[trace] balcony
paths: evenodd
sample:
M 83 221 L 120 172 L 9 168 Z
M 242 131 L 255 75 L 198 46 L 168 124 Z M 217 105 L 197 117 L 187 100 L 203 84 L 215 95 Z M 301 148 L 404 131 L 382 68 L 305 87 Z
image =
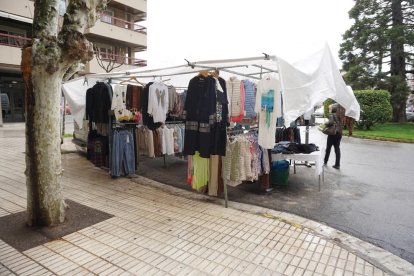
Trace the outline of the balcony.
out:
M 21 37 L 23 36 L 17 36 L 1 33 L 0 34 L 0 64 L 4 64 L 6 66 L 13 68 L 20 68 L 21 60 L 21 49 L 27 42 L 31 41 L 31 38 Z
M 31 38 L 27 38 L 27 37 L 11 35 L 3 33 L 0 33 L 0 45 L 4 45 L 6 46 L 22 48 L 25 44 L 31 41 Z
M 133 58 L 122 55 L 114 54 L 105 52 L 95 51 L 95 55 L 99 55 L 101 60 L 104 61 L 109 62 L 113 62 L 117 64 L 132 65 L 132 66 L 141 67 L 147 66 L 147 61 L 142 59 Z
M 143 34 L 147 34 L 147 28 L 136 23 L 128 21 L 112 16 L 110 16 L 104 13 L 100 13 L 100 21 L 108 24 L 127 29 L 133 31 L 138 32 Z
M 86 30 L 85 34 L 92 36 L 109 39 L 112 41 L 116 40 L 121 41 L 126 45 L 132 48 L 146 48 L 147 44 L 147 31 L 146 27 L 141 26 L 135 23 L 111 16 L 105 14 L 101 14 L 100 19 L 96 22 L 95 26 Z
M 2 11 L 9 14 L 24 17 L 21 19 L 25 18 L 24 22 L 30 22 L 33 17 L 34 9 L 34 2 L 30 0 L 16 0 L 10 1 L 12 0 L 5 1 L 7 0 L 1 0 L 1 11 Z
M 118 4 L 118 3 L 124 7 L 130 7 L 136 10 L 146 13 L 147 11 L 147 4 L 146 0 L 113 0 L 111 4 L 114 5 Z
M 125 71 L 135 69 L 138 67 L 142 67 L 147 65 L 147 61 L 142 59 L 132 58 L 121 55 L 112 54 L 103 52 L 95 52 L 95 55 L 99 55 L 102 63 L 105 68 L 109 63 L 113 63 L 115 68 L 110 72 Z M 99 64 L 95 56 L 90 62 L 86 65 L 84 73 L 106 73 L 104 69 Z
M 7 67 L 16 68 L 16 69 L 20 68 L 21 60 L 21 49 L 26 43 L 31 41 L 31 38 L 0 33 L 0 64 L 6 65 Z M 122 63 L 122 65 L 113 71 L 121 71 L 133 69 L 138 67 L 142 67 L 147 65 L 147 61 L 141 59 L 133 58 L 122 55 L 118 55 L 107 53 L 100 52 L 101 59 L 105 66 L 110 62 L 114 62 L 116 66 Z M 102 73 L 105 71 L 99 65 L 95 57 L 86 66 L 86 72 L 97 73 Z M 96 51 L 95 54 L 99 54 Z

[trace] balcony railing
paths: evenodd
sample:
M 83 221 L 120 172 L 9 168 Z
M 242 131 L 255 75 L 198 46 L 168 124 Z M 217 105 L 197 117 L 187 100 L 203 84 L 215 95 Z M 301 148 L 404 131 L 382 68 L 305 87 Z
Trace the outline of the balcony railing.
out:
M 101 13 L 100 18 L 101 22 L 107 23 L 113 25 L 140 33 L 147 34 L 147 28 L 143 26 L 137 24 L 133 22 L 122 19 L 108 15 L 104 13 Z
M 4 45 L 14 47 L 22 48 L 26 43 L 31 41 L 31 38 L 29 38 L 21 36 L 11 35 L 3 33 L 0 33 L 0 45 Z
M 127 56 L 114 54 L 100 51 L 95 51 L 95 55 L 100 55 L 100 59 L 103 61 L 107 61 L 109 62 L 111 61 L 120 64 L 130 65 L 135 66 L 142 67 L 147 66 L 147 62 L 146 60 L 128 57 Z

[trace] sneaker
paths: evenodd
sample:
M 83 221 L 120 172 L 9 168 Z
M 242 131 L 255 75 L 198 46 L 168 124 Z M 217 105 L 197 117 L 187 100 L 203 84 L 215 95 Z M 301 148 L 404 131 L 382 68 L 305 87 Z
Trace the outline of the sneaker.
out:
M 340 168 L 340 166 L 335 165 L 332 167 L 339 170 Z
M 326 166 L 327 166 L 327 162 L 324 162 L 323 165 Z

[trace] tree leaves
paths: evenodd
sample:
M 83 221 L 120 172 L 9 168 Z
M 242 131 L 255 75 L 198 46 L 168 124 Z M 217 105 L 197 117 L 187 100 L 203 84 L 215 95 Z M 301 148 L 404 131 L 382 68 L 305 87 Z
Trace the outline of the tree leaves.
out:
M 404 91 L 396 87 L 404 87 L 404 85 L 396 85 L 394 80 L 398 79 L 403 83 L 407 78 L 407 72 L 414 67 L 412 54 L 414 49 L 414 11 L 413 0 L 407 1 L 383 0 L 378 1 L 372 0 L 356 0 L 354 6 L 349 12 L 350 18 L 355 20 L 353 25 L 343 34 L 343 41 L 340 46 L 339 56 L 343 63 L 343 70 L 347 72 L 344 77 L 351 86 L 357 89 L 369 89 L 383 87 L 387 87 L 391 94 L 395 93 L 400 96 L 391 97 L 393 106 L 399 108 L 404 104 L 401 95 L 407 95 L 408 88 Z M 394 120 L 399 120 L 406 115 L 399 111 L 397 115 L 394 111 Z M 393 76 L 400 76 L 399 78 L 389 79 Z

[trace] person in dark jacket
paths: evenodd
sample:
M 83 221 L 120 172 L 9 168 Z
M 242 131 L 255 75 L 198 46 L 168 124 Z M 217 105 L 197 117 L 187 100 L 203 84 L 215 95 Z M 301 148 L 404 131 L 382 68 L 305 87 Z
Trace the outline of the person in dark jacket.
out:
M 337 128 L 336 134 L 332 135 L 328 135 L 327 140 L 326 151 L 324 159 L 324 165 L 327 165 L 327 163 L 329 159 L 330 153 L 332 146 L 334 147 L 335 153 L 335 163 L 332 168 L 339 169 L 340 169 L 340 159 L 341 157 L 340 144 L 342 137 L 342 118 L 340 118 L 340 114 L 337 113 L 338 107 L 341 108 L 338 104 L 334 104 L 329 107 L 331 111 L 331 115 L 329 116 L 329 120 L 326 126 L 329 127 L 335 124 L 336 124 Z

